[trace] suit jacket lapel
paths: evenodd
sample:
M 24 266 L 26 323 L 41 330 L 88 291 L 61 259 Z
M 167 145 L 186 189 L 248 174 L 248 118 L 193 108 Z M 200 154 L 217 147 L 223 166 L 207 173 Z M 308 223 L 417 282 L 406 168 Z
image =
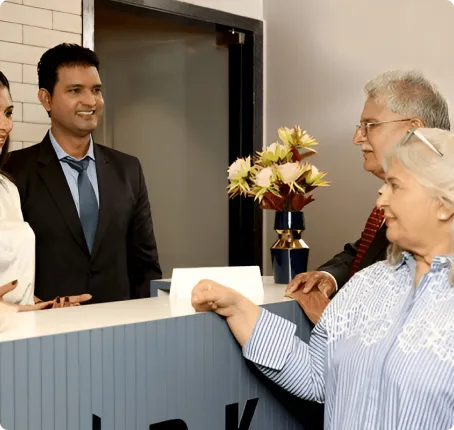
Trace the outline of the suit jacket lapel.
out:
M 39 165 L 39 173 L 56 205 L 61 213 L 68 227 L 72 233 L 77 243 L 88 253 L 88 248 L 85 239 L 80 221 L 74 201 L 62 168 L 53 148 L 48 135 L 46 136 L 40 145 L 40 154 L 38 159 Z
M 92 259 L 99 249 L 102 240 L 106 232 L 116 201 L 115 190 L 120 189 L 115 185 L 118 180 L 112 165 L 110 163 L 108 158 L 99 145 L 94 144 L 94 150 L 96 162 L 96 166 L 99 194 L 99 210 L 98 225 L 94 241 L 92 252 Z

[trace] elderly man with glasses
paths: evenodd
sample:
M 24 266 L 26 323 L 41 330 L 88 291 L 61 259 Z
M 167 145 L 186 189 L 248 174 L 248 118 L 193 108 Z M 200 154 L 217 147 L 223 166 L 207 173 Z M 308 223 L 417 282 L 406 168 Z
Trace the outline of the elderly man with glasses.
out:
M 407 131 L 423 127 L 451 130 L 447 102 L 431 82 L 419 73 L 412 71 L 408 72 L 392 71 L 383 74 L 368 82 L 364 89 L 367 97 L 360 120 L 353 138 L 353 143 L 361 147 L 364 159 L 363 169 L 384 180 L 382 163 L 384 154 L 390 145 L 398 143 L 405 135 Z M 344 286 L 354 273 L 379 261 L 386 259 L 386 253 L 389 243 L 386 237 L 386 227 L 383 222 L 383 215 L 379 209 L 374 207 L 367 221 L 361 238 L 354 243 L 346 244 L 343 250 L 315 271 L 299 274 L 292 280 L 287 289 L 287 293 L 296 299 L 314 324 L 318 322 L 331 297 L 336 291 Z

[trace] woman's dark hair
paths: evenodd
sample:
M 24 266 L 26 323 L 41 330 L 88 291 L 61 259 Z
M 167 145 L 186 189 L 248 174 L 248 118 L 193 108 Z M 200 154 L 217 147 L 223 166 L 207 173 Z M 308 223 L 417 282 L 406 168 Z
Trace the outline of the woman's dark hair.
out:
M 2 170 L 9 154 L 8 155 L 9 149 L 10 137 L 8 136 L 2 148 L 1 147 L 0 160 L 0 174 L 6 175 L 5 174 Z M 8 80 L 4 74 L 0 71 L 0 89 L 5 88 L 7 88 L 9 93 L 10 91 L 10 85 Z

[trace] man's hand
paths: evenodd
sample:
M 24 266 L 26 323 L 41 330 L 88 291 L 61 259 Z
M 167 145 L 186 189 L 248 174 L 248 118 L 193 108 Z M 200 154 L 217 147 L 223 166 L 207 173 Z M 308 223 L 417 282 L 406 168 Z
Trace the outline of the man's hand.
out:
M 296 300 L 303 310 L 309 319 L 315 324 L 317 324 L 321 317 L 325 309 L 329 303 L 329 299 L 322 293 L 316 288 L 308 293 L 304 293 L 302 290 L 298 290 L 293 293 L 287 293 L 288 296 Z
M 300 291 L 304 293 L 308 293 L 316 287 L 323 295 L 327 299 L 329 299 L 335 291 L 336 287 L 334 279 L 328 274 L 323 272 L 317 271 L 312 271 L 296 275 L 294 279 L 290 282 L 287 288 L 286 293 L 288 295 Z

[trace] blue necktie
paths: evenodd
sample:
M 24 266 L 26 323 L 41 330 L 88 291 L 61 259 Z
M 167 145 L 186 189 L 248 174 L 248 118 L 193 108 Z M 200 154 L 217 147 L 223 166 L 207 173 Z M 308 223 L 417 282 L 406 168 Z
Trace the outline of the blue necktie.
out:
M 98 219 L 98 202 L 92 185 L 88 176 L 87 169 L 90 161 L 88 157 L 81 160 L 75 160 L 69 157 L 62 158 L 62 160 L 79 173 L 78 178 L 79 205 L 80 209 L 80 219 L 85 238 L 90 252 L 91 252 L 97 227 Z

